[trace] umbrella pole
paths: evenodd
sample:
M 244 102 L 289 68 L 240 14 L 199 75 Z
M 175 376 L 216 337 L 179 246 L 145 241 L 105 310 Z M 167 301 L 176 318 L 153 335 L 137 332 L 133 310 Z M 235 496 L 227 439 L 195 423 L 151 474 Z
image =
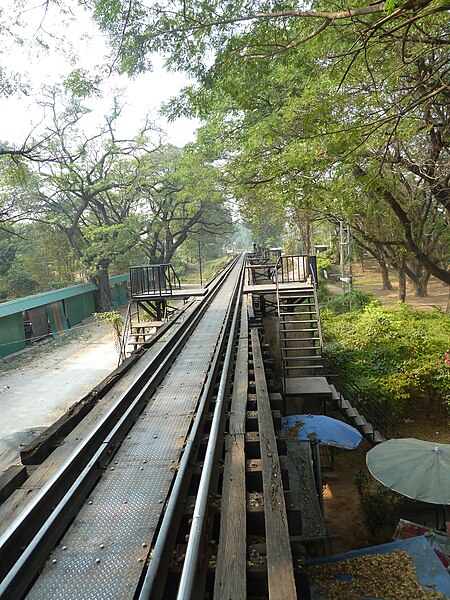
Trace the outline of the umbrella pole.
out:
M 313 462 L 314 468 L 314 472 L 316 483 L 316 487 L 319 503 L 320 509 L 323 517 L 324 515 L 323 490 L 321 470 L 320 451 L 320 447 L 318 443 L 311 443 L 312 448 L 314 461 Z

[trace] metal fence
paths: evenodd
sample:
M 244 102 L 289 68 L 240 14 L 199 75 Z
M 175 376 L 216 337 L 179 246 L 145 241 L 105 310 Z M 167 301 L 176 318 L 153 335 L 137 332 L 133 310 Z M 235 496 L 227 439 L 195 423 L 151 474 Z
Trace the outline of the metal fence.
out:
M 176 273 L 170 263 L 162 264 L 130 267 L 131 298 L 146 296 L 151 296 L 172 295 L 174 289 L 181 289 L 180 281 Z

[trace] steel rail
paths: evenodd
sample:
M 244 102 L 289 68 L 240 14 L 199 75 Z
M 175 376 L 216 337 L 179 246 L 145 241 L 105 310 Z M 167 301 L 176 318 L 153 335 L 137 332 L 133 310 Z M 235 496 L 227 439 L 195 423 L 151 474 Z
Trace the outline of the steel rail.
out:
M 176 336 L 160 349 L 156 357 L 158 364 L 156 370 L 154 361 L 122 394 L 70 456 L 62 464 L 43 486 L 30 503 L 12 522 L 0 537 L 0 576 L 4 578 L 0 585 L 0 599 L 17 598 L 27 589 L 40 565 L 47 556 L 49 546 L 53 546 L 61 534 L 78 510 L 82 502 L 82 493 L 74 493 L 83 486 L 83 490 L 93 485 L 99 476 L 99 459 L 109 459 L 113 453 L 112 446 L 117 445 L 126 432 L 132 425 L 130 421 L 139 415 L 176 356 L 182 348 L 215 297 L 238 258 L 211 284 L 211 290 L 204 300 L 182 325 Z M 64 522 L 57 526 L 47 526 L 39 514 L 56 505 L 53 511 L 55 515 L 64 516 Z M 66 496 L 73 498 L 78 495 L 81 499 L 76 505 L 72 502 L 68 511 L 69 502 Z M 53 523 L 52 512 L 44 517 Z M 143 378 L 150 376 L 142 387 Z M 134 398 L 131 403 L 127 403 L 133 394 Z M 81 470 L 84 475 L 78 477 Z M 62 506 L 67 507 L 64 512 Z
M 218 447 L 221 439 L 221 426 L 225 412 L 225 405 L 227 396 L 232 359 L 235 353 L 235 341 L 239 312 L 240 303 L 242 296 L 243 279 L 244 269 L 241 274 L 233 296 L 235 300 L 234 304 L 235 308 L 232 321 L 223 368 L 219 384 L 211 428 L 194 510 L 191 528 L 177 596 L 177 600 L 189 600 L 194 597 L 194 592 L 198 598 L 198 591 L 195 590 L 198 568 L 205 528 L 207 511 L 213 473 L 213 469 L 216 464 Z
M 222 330 L 210 371 L 199 402 L 192 428 L 189 434 L 170 496 L 152 553 L 148 569 L 145 576 L 139 596 L 139 600 L 159 600 L 163 595 L 165 584 L 179 525 L 182 517 L 182 508 L 186 496 L 191 474 L 196 461 L 201 440 L 207 409 L 220 365 L 229 328 L 224 326 Z M 229 321 L 230 311 L 235 304 L 236 290 L 241 290 L 244 270 L 243 268 L 232 296 L 225 321 Z M 223 374 L 226 370 L 227 365 L 223 364 Z M 231 330 L 230 338 L 234 335 Z

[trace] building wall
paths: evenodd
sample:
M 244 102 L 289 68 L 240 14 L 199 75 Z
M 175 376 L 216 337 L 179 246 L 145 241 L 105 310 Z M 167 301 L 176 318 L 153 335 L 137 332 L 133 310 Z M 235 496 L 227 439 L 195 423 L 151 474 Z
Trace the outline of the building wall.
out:
M 127 287 L 126 282 L 117 285 L 111 286 L 111 296 L 112 304 L 113 308 L 117 308 L 119 306 L 127 304 Z
M 0 359 L 24 348 L 26 344 L 23 316 L 23 311 L 45 306 L 54 302 L 63 301 L 66 315 L 71 326 L 78 324 L 84 319 L 90 317 L 95 310 L 94 299 L 95 286 L 91 284 L 83 284 L 69 287 L 0 304 Z M 110 277 L 113 308 L 127 303 L 127 283 L 129 274 Z
M 87 292 L 71 298 L 66 298 L 65 301 L 66 315 L 71 326 L 80 323 L 82 320 L 91 316 L 95 309 L 94 306 L 94 292 Z
M 10 315 L 0 318 L 0 357 L 4 357 L 12 353 L 24 348 L 26 344 L 25 339 L 25 334 L 22 313 L 20 312 L 15 314 Z

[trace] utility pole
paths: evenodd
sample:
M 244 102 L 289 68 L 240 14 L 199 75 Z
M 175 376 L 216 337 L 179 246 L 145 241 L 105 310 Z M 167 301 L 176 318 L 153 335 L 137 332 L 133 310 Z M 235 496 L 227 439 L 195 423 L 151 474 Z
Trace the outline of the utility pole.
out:
M 340 258 L 341 275 L 342 293 L 343 295 L 345 292 L 345 247 L 348 243 L 343 239 L 345 238 L 344 221 L 340 220 L 339 222 L 340 240 L 339 250 Z
M 344 295 L 346 283 L 348 283 L 348 289 L 350 293 L 349 303 L 350 301 L 350 312 L 352 308 L 353 274 L 351 238 L 350 226 L 347 224 L 345 227 L 344 221 L 340 220 L 339 224 L 340 234 L 340 262 L 341 272 L 342 292 Z M 345 267 L 347 262 L 347 268 Z

